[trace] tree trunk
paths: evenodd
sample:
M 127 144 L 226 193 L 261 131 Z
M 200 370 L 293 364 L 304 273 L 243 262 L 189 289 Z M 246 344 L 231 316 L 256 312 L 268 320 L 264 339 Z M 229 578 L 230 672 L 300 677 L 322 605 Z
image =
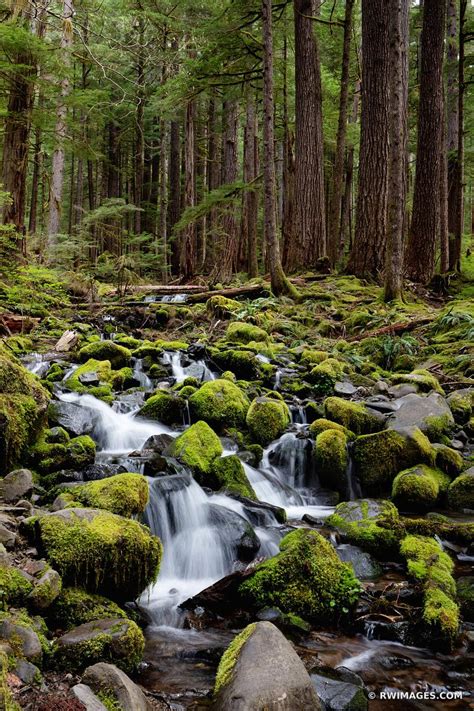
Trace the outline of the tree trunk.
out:
M 406 79 L 408 66 L 409 0 L 388 0 L 390 43 L 389 57 L 390 67 L 390 150 L 388 188 L 388 206 L 387 239 L 384 297 L 387 302 L 401 298 L 403 286 L 403 261 L 405 216 L 407 192 L 406 187 L 406 160 L 408 136 L 408 99 Z
M 194 163 L 195 153 L 195 105 L 194 101 L 189 101 L 186 107 L 185 128 L 184 160 L 185 182 L 184 207 L 186 208 L 195 206 L 195 167 Z M 192 222 L 185 227 L 181 238 L 180 255 L 180 274 L 184 279 L 188 279 L 194 275 L 196 267 L 196 237 L 195 224 Z
M 254 189 L 245 191 L 243 198 L 242 221 L 242 233 L 241 240 L 245 248 L 247 258 L 246 262 L 249 278 L 255 278 L 258 274 L 257 232 L 258 210 L 258 194 L 254 185 Z M 251 183 L 257 176 L 257 152 L 258 148 L 257 115 L 254 92 L 250 92 L 247 98 L 246 119 L 244 138 L 244 155 L 243 178 L 245 183 Z
M 441 162 L 445 147 L 443 139 L 443 64 L 446 12 L 446 0 L 425 0 L 420 44 L 421 49 L 420 96 L 418 116 L 417 158 L 413 202 L 413 208 L 407 255 L 407 270 L 410 278 L 417 282 L 428 283 L 434 274 L 436 248 L 440 227 L 440 186 Z
M 440 249 L 440 271 L 442 275 L 449 271 L 449 243 L 448 220 L 448 157 L 446 148 L 447 144 L 446 123 L 444 108 L 441 115 L 442 146 L 442 150 L 440 158 L 440 218 L 439 243 Z M 443 93 L 443 107 L 444 105 L 444 91 Z
M 236 100 L 225 100 L 223 108 L 224 131 L 223 138 L 222 165 L 222 185 L 234 184 L 237 180 L 238 166 L 237 144 L 238 138 L 238 105 Z M 221 223 L 222 235 L 220 247 L 214 273 L 216 279 L 220 281 L 228 281 L 235 269 L 238 251 L 237 221 L 235 215 L 235 206 L 223 208 L 221 215 Z
M 137 75 L 136 116 L 135 148 L 134 169 L 134 204 L 138 209 L 134 214 L 134 230 L 135 234 L 140 234 L 142 230 L 142 215 L 141 208 L 143 195 L 145 150 L 144 129 L 145 85 L 145 66 L 144 43 L 144 34 L 145 30 L 143 17 L 141 16 L 138 21 L 138 53 L 136 69 Z
M 263 48 L 263 159 L 264 185 L 264 230 L 270 273 L 272 291 L 277 295 L 285 293 L 295 296 L 295 290 L 287 279 L 282 268 L 276 221 L 276 186 L 275 163 L 274 128 L 273 54 L 272 7 L 272 0 L 262 0 Z
M 459 126 L 459 88 L 458 81 L 459 77 L 458 64 L 459 39 L 458 30 L 457 5 L 456 0 L 448 0 L 446 73 L 447 79 L 447 142 L 448 164 L 448 229 L 452 248 L 455 253 L 454 236 L 456 232 L 458 191 L 459 185 L 459 164 L 458 160 Z M 454 267 L 453 260 L 449 259 L 448 269 Z
M 64 179 L 65 157 L 65 143 L 67 128 L 66 122 L 67 118 L 67 107 L 66 100 L 70 90 L 70 83 L 68 75 L 70 60 L 70 52 L 73 42 L 73 27 L 72 22 L 74 14 L 73 0 L 63 0 L 63 30 L 61 40 L 62 61 L 64 66 L 64 75 L 60 85 L 61 89 L 59 103 L 57 107 L 57 116 L 55 132 L 55 149 L 53 154 L 49 204 L 49 216 L 47 232 L 49 245 L 54 247 L 56 235 L 60 232 L 61 222 L 61 208 Z
M 359 277 L 370 278 L 379 278 L 385 266 L 385 256 L 387 220 L 389 138 L 389 53 L 388 14 L 385 5 L 378 0 L 362 0 L 362 84 L 361 89 L 362 107 L 357 209 L 354 242 L 347 270 Z
M 319 0 L 294 0 L 295 42 L 295 223 L 295 234 L 297 241 L 297 267 L 314 266 L 317 259 L 326 253 L 323 139 L 322 130 L 322 100 L 319 50 L 314 31 L 312 18 L 319 7 Z
M 454 238 L 452 246 L 450 250 L 450 269 L 460 271 L 460 267 L 463 229 L 464 225 L 464 98 L 466 89 L 465 78 L 465 35 L 464 31 L 465 27 L 467 7 L 467 0 L 461 0 L 460 9 L 459 34 L 459 53 L 458 76 L 458 136 L 457 159 L 457 170 L 456 174 L 457 182 L 457 187 L 455 191 L 456 199 L 456 216 Z
M 334 269 L 340 255 L 341 206 L 342 200 L 347 119 L 349 86 L 350 52 L 352 28 L 352 14 L 355 0 L 346 0 L 345 13 L 341 79 L 341 85 L 339 103 L 339 112 L 336 142 L 336 149 L 333 172 L 332 191 L 328 213 L 328 254 L 331 265 Z

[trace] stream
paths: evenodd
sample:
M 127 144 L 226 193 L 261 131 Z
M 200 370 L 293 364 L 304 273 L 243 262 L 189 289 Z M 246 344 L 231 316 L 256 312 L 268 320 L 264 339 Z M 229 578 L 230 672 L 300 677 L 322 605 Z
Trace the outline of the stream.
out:
M 257 521 L 242 502 L 228 496 L 203 490 L 184 466 L 176 466 L 172 474 L 149 477 L 150 499 L 143 520 L 163 542 L 164 554 L 157 583 L 143 593 L 137 604 L 149 623 L 146 632 L 147 643 L 140 683 L 171 703 L 173 709 L 204 709 L 208 706 L 207 692 L 212 687 L 219 656 L 238 630 L 207 627 L 178 606 L 185 601 L 244 565 L 238 559 L 233 534 L 235 520 L 243 519 L 252 525 L 259 540 L 258 559 L 277 554 L 280 539 L 291 527 L 308 525 L 302 519 L 306 516 L 324 532 L 324 519 L 334 511 L 328 491 L 321 490 L 311 454 L 313 444 L 308 437 L 305 408 L 299 403 L 291 402 L 293 421 L 287 432 L 265 449 L 262 461 L 257 468 L 242 459 L 249 480 L 259 500 L 286 509 L 288 524 L 279 524 L 270 507 L 262 510 Z M 462 650 L 446 656 L 395 641 L 391 630 L 367 624 L 351 636 L 335 631 L 314 631 L 298 643 L 298 650 L 305 660 L 313 657 L 314 665 L 343 666 L 361 675 L 369 690 L 437 691 L 467 689 L 467 667 L 473 661 Z M 92 396 L 68 392 L 61 383 L 56 384 L 54 394 L 59 400 L 79 406 L 91 426 L 91 435 L 97 444 L 97 462 L 122 466 L 124 470 L 144 473 L 143 460 L 135 455 L 153 435 L 178 436 L 189 424 L 189 417 L 179 429 L 136 417 L 147 392 L 152 392 L 157 387 L 144 371 L 142 361 L 136 360 L 132 368 L 140 389 L 119 394 L 111 407 Z M 175 381 L 180 382 L 191 374 L 203 381 L 217 377 L 204 360 L 190 361 L 177 351 L 164 353 L 163 362 L 169 366 Z M 369 709 L 451 709 L 459 711 L 469 708 L 465 700 L 434 701 L 426 700 L 392 702 L 377 700 L 370 702 Z M 381 565 L 378 576 L 368 584 L 382 587 L 398 576 L 396 565 Z M 47 357 L 31 355 L 23 361 L 30 371 L 42 375 L 49 366 Z M 350 499 L 360 496 L 360 489 L 349 467 Z M 339 545 L 332 539 L 342 559 L 351 560 L 351 546 Z M 237 453 L 237 447 L 223 439 L 225 454 Z M 73 372 L 73 365 L 66 374 L 65 379 Z

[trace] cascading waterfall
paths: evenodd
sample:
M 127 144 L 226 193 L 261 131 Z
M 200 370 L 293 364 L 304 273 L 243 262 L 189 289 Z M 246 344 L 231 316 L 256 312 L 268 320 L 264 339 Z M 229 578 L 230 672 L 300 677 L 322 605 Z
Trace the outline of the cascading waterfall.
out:
M 186 379 L 185 378 L 190 376 L 195 377 L 202 382 L 212 380 L 216 377 L 206 364 L 204 360 L 198 360 L 187 366 L 182 366 L 182 354 L 178 351 L 166 351 L 163 355 L 163 364 L 171 366 L 172 374 L 175 379 L 178 383 Z
M 147 390 L 151 390 L 153 387 L 152 381 L 144 371 L 143 368 L 143 360 L 138 358 L 134 361 L 133 374 L 133 378 L 138 382 L 140 387 L 142 387 Z

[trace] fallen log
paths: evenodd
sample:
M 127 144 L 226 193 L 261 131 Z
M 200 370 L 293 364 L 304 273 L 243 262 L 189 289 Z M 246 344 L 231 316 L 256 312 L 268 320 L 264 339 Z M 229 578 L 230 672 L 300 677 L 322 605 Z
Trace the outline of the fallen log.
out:
M 127 291 L 133 293 L 148 293 L 168 295 L 182 293 L 191 293 L 202 292 L 206 287 L 202 285 L 191 285 L 134 285 L 128 287 Z M 110 294 L 117 294 L 117 290 L 115 290 Z
M 33 318 L 29 316 L 23 316 L 15 314 L 5 313 L 0 314 L 0 335 L 5 335 L 10 336 L 13 334 L 24 333 L 28 333 L 40 322 L 40 318 Z
M 194 293 L 189 296 L 187 303 L 196 303 L 206 301 L 213 296 L 223 296 L 227 298 L 235 298 L 241 296 L 256 297 L 271 293 L 269 287 L 261 284 L 255 284 L 232 288 L 208 291 L 203 291 L 199 293 Z
M 388 335 L 410 331 L 422 326 L 428 325 L 434 321 L 436 317 L 426 318 L 413 320 L 408 322 L 392 324 L 373 331 L 359 333 L 346 339 L 349 342 L 361 340 L 366 338 L 375 337 L 386 334 Z

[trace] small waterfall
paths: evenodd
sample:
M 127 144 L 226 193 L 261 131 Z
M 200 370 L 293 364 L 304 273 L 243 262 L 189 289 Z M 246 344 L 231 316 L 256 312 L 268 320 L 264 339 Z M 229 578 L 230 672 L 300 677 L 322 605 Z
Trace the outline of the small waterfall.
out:
M 355 469 L 354 464 L 352 453 L 353 443 L 349 443 L 347 447 L 348 453 L 348 461 L 346 473 L 347 489 L 348 500 L 352 501 L 353 500 L 362 498 L 362 491 L 360 483 L 355 473 Z
M 180 351 L 165 351 L 163 355 L 163 364 L 171 366 L 172 374 L 176 381 L 177 382 L 182 382 L 186 377 L 185 369 L 181 366 L 181 355 Z
M 31 353 L 21 358 L 22 363 L 27 370 L 31 373 L 36 375 L 40 378 L 44 377 L 49 369 L 51 362 L 51 355 L 48 359 L 45 355 L 37 353 Z
M 163 355 L 163 364 L 171 366 L 172 374 L 177 383 L 182 382 L 187 377 L 195 377 L 201 382 L 213 380 L 217 377 L 213 373 L 202 359 L 191 363 L 186 366 L 182 366 L 182 355 L 180 351 L 166 351 Z
M 295 405 L 291 405 L 290 410 L 293 424 L 305 425 L 309 423 L 307 423 L 307 416 L 305 407 L 300 404 Z
M 235 558 L 234 546 L 226 540 L 225 531 L 211 522 L 210 499 L 189 473 L 150 479 L 150 500 L 144 517 L 154 534 L 161 538 L 164 548 L 164 554 L 157 583 L 142 596 L 142 603 L 147 607 L 154 624 L 175 627 L 180 626 L 182 615 L 177 609 L 178 605 L 231 572 Z
M 151 390 L 153 388 L 153 384 L 151 380 L 148 376 L 143 369 L 143 360 L 138 358 L 134 361 L 133 375 L 134 379 L 139 383 L 139 385 L 147 390 Z
M 178 294 L 160 295 L 149 295 L 144 297 L 143 303 L 184 303 L 187 301 L 188 295 L 183 293 L 176 293 Z
M 279 478 L 283 479 L 284 483 L 292 488 L 301 489 L 310 486 L 314 484 L 312 450 L 311 442 L 305 438 L 299 437 L 294 433 L 290 432 L 284 434 L 277 442 L 273 444 L 265 451 L 263 461 L 263 467 L 276 473 Z
M 93 422 L 93 428 L 92 435 L 101 450 L 113 454 L 124 454 L 141 448 L 147 439 L 154 434 L 171 433 L 170 429 L 163 424 L 135 418 L 136 410 L 126 413 L 115 411 L 107 404 L 90 395 L 81 395 L 74 393 L 63 393 L 58 395 L 60 400 L 80 405 L 90 411 Z

